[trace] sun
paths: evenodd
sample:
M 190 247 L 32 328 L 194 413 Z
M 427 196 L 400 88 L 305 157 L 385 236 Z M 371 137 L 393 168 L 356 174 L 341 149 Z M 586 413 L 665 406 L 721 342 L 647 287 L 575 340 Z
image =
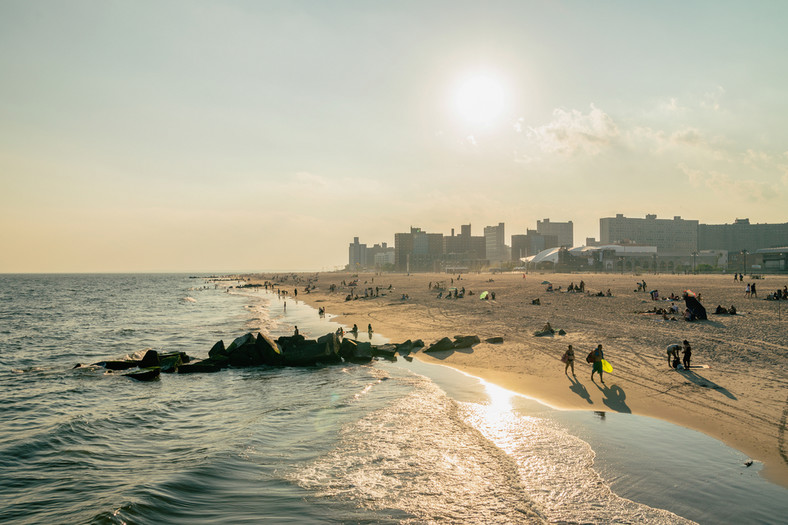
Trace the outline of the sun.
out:
M 476 74 L 462 79 L 457 86 L 454 98 L 454 108 L 462 119 L 472 124 L 491 124 L 503 113 L 505 106 L 505 92 L 502 82 L 494 76 L 487 74 Z

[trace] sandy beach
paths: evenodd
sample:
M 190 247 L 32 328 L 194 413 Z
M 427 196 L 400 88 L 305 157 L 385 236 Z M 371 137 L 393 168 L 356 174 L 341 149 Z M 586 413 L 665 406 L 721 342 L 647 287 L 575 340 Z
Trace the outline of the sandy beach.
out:
M 254 275 L 245 277 L 257 283 L 270 279 L 291 297 L 298 288 L 297 299 L 338 316 L 337 321 L 366 330 L 368 324 L 394 342 L 422 338 L 427 345 L 444 336 L 477 335 L 482 339 L 501 336 L 503 344 L 480 343 L 471 348 L 435 353 L 416 352 L 415 357 L 459 369 L 557 408 L 623 412 L 651 416 L 703 432 L 730 445 L 764 464 L 763 476 L 788 488 L 788 445 L 785 440 L 788 401 L 788 302 L 763 301 L 769 291 L 788 284 L 788 276 L 775 276 L 735 283 L 732 275 L 540 274 L 464 274 L 459 281 L 456 274 L 375 274 L 321 273 L 312 292 L 304 293 L 307 275 Z M 671 306 L 671 301 L 653 301 L 648 293 L 634 291 L 641 280 L 663 297 L 689 289 L 700 293 L 709 321 L 688 323 L 678 314 L 675 322 L 645 311 Z M 666 346 L 687 339 L 692 344 L 692 364 L 709 366 L 679 372 L 668 366 Z M 591 380 L 591 368 L 584 357 L 600 343 L 614 371 L 604 376 L 605 384 Z M 570 343 L 576 351 L 575 378 L 565 372 L 561 357 Z M 438 299 L 434 285 L 466 289 L 465 298 Z M 534 336 L 549 321 L 555 330 L 563 329 L 567 335 Z M 713 315 L 716 305 L 736 306 L 739 315 Z M 744 289 L 747 282 L 757 282 L 758 298 L 745 298 Z M 569 284 L 584 280 L 586 293 L 565 292 Z M 495 300 L 479 300 L 482 291 L 495 292 Z M 547 292 L 544 280 L 563 290 Z M 365 288 L 373 288 L 373 297 L 364 298 Z M 609 289 L 613 297 L 592 295 Z M 359 299 L 345 301 L 351 290 Z M 681 443 L 668 444 L 681 453 Z M 358 278 L 357 287 L 347 285 Z M 676 301 L 683 312 L 684 302 Z

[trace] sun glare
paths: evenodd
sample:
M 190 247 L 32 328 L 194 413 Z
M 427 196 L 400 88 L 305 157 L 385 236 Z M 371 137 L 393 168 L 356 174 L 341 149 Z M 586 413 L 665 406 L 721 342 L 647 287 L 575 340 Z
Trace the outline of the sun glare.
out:
M 454 99 L 456 112 L 466 121 L 473 124 L 490 124 L 503 113 L 505 105 L 505 93 L 502 83 L 496 78 L 490 75 L 481 74 L 467 77 L 460 82 L 457 88 Z

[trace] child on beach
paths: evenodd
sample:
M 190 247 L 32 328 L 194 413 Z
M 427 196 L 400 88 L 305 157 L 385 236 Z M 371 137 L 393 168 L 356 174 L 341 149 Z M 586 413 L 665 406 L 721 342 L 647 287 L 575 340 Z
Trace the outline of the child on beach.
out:
M 691 348 L 690 344 L 687 339 L 682 342 L 684 346 L 683 361 L 683 365 L 685 369 L 689 370 L 690 368 L 691 352 Z

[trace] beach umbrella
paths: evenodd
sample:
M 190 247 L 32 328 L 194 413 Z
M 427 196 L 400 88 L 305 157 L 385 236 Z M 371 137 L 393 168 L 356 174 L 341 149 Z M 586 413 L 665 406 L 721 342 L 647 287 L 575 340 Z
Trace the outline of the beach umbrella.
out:
M 685 290 L 685 292 L 688 296 L 692 297 L 696 297 L 696 295 L 694 291 L 687 289 L 689 290 Z
M 482 300 L 486 298 L 488 294 L 488 291 L 483 291 L 479 296 L 480 299 Z
M 552 284 L 552 283 L 546 280 L 541 282 L 542 285 L 547 285 Z

